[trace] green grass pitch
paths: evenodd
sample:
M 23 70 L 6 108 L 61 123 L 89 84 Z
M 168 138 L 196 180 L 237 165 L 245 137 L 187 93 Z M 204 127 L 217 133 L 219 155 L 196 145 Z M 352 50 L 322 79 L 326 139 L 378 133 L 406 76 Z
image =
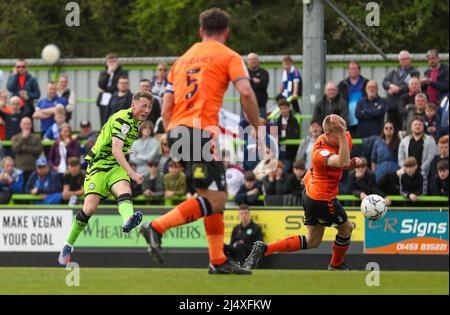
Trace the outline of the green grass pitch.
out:
M 340 272 L 297 270 L 255 270 L 252 275 L 245 276 L 229 275 L 208 275 L 207 269 L 154 269 L 108 268 L 80 268 L 80 287 L 66 286 L 66 277 L 71 278 L 72 274 L 63 268 L 0 268 L 0 294 L 146 294 L 207 295 L 216 294 L 220 295 L 231 294 L 238 295 L 289 294 L 392 294 L 449 294 L 449 272 L 381 272 L 380 279 L 380 286 L 367 287 L 365 279 L 369 272 L 362 271 Z

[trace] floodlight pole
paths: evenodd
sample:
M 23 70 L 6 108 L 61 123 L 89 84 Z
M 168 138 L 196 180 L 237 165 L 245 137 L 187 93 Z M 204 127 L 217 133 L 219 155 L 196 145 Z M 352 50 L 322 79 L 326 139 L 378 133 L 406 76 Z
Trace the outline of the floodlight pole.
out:
M 304 7 L 303 8 L 303 71 L 302 90 L 303 94 L 302 101 L 302 114 L 312 114 L 316 102 L 322 97 L 326 74 L 326 45 L 324 39 L 324 0 L 303 0 Z

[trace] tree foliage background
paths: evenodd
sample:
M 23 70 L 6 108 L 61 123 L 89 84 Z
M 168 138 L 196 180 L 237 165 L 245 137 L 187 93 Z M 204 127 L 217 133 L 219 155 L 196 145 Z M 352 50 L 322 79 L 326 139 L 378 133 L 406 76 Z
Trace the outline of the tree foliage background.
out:
M 77 0 L 81 10 L 79 27 L 68 27 L 65 23 L 66 14 L 70 13 L 64 9 L 68 1 L 58 0 L 24 0 L 16 1 L 0 0 L 0 58 L 14 58 L 19 57 L 38 58 L 44 45 L 55 42 L 61 49 L 64 57 L 101 57 L 110 52 L 116 52 L 123 56 L 173 56 L 180 55 L 198 39 L 198 14 L 205 9 L 215 6 L 225 9 L 232 15 L 232 29 L 229 45 L 236 50 L 243 54 L 253 51 L 263 54 L 302 54 L 302 26 L 303 7 L 302 0 L 211 0 Z M 369 37 L 387 53 L 395 53 L 404 48 L 412 52 L 424 52 L 431 47 L 435 47 L 442 51 L 449 52 L 449 0 L 373 0 L 380 4 L 380 27 L 368 27 L 365 23 L 366 16 L 369 12 L 364 9 L 369 1 L 351 0 L 335 1 L 357 26 L 361 28 Z M 328 54 L 357 53 L 375 53 L 333 10 L 327 6 L 326 11 L 325 26 Z

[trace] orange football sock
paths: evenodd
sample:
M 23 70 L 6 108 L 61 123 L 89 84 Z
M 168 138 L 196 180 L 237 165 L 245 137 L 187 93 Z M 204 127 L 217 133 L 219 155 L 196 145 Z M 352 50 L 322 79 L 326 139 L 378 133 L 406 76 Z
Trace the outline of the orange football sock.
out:
M 223 213 L 217 213 L 212 215 L 204 217 L 204 223 L 208 244 L 209 255 L 211 264 L 215 265 L 219 265 L 224 263 L 227 259 L 223 251 L 224 245 L 224 230 Z
M 180 204 L 175 208 L 158 218 L 152 221 L 152 226 L 158 233 L 162 234 L 169 229 L 173 227 L 185 224 L 196 220 L 211 213 L 211 206 L 209 202 L 204 198 L 201 197 L 197 198 L 193 198 L 185 201 Z
M 333 252 L 331 261 L 331 265 L 335 267 L 338 267 L 344 263 L 344 261 L 345 255 L 349 247 L 350 243 L 350 237 L 346 238 L 341 237 L 337 235 L 335 241 L 333 245 Z
M 307 248 L 306 243 L 306 237 L 304 236 L 299 235 L 297 236 L 291 236 L 267 245 L 267 249 L 264 255 L 265 256 L 271 255 L 272 254 L 276 252 L 291 252 Z

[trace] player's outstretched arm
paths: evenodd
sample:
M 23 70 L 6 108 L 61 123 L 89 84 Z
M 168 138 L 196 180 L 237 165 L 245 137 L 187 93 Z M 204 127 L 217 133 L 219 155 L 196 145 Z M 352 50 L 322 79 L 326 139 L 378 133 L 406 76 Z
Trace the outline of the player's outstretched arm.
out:
M 143 181 L 144 176 L 141 174 L 135 172 L 131 167 L 125 157 L 122 150 L 124 143 L 122 140 L 116 137 L 112 137 L 112 153 L 121 167 L 124 168 L 130 178 L 134 180 L 137 184 L 141 184 Z

